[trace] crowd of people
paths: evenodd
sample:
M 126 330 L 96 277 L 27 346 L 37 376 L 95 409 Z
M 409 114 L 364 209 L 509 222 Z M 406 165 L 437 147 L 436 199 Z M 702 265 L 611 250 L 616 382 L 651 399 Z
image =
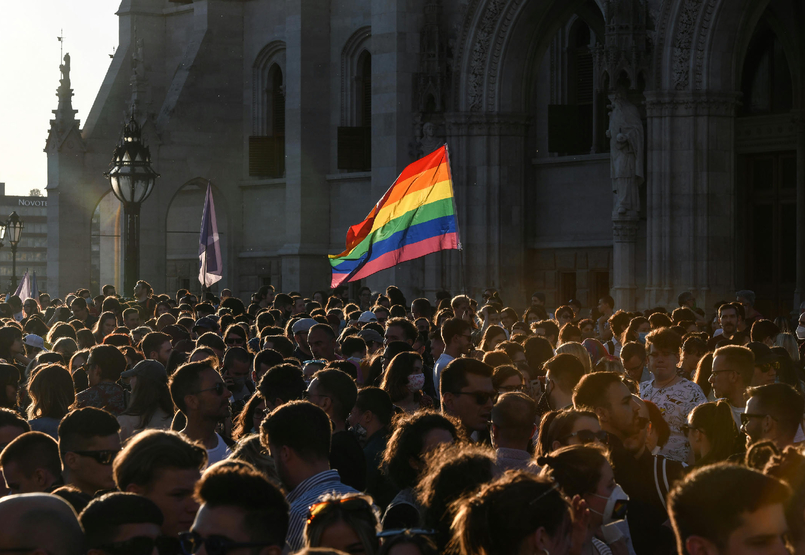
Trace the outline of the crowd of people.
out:
M 127 300 L 108 285 L 94 299 L 85 288 L 60 299 L 8 297 L 0 307 L 0 553 L 39 553 L 43 555 L 278 555 L 282 553 L 545 555 L 805 555 L 804 358 L 805 306 L 798 320 L 764 319 L 755 308 L 755 293 L 742 290 L 707 314 L 688 291 L 679 295 L 677 308 L 627 312 L 606 295 L 586 311 L 575 299 L 548 313 L 543 293 L 534 293 L 523 312 L 505 305 L 498 290 L 486 289 L 480 299 L 440 291 L 434 299 L 418 298 L 409 303 L 397 286 L 378 293 L 361 287 L 352 300 L 346 287 L 304 295 L 263 286 L 245 303 L 227 290 L 198 296 L 182 288 L 174 296 L 157 294 L 142 280 Z

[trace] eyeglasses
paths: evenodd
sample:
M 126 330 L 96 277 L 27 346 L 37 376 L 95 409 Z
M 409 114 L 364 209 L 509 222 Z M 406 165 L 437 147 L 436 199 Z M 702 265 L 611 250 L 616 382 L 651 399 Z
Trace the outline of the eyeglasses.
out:
M 234 549 L 262 547 L 277 545 L 276 542 L 234 542 L 226 538 L 219 536 L 212 536 L 205 538 L 195 532 L 186 532 L 178 534 L 181 548 L 184 555 L 192 555 L 198 552 L 203 544 L 208 555 L 224 555 L 229 551 Z
M 137 536 L 124 541 L 111 543 L 99 546 L 96 548 L 112 555 L 151 555 L 156 544 L 156 539 L 146 536 Z
M 99 450 L 77 451 L 69 451 L 81 456 L 93 458 L 99 464 L 107 466 L 112 464 L 116 456 L 120 452 L 120 448 L 116 450 Z
M 489 392 L 479 391 L 467 392 L 457 391 L 455 392 L 449 392 L 455 395 L 465 395 L 472 396 L 474 401 L 478 405 L 484 405 L 491 400 L 494 401 L 497 395 L 493 392 Z
M 689 432 L 693 430 L 700 431 L 699 429 L 694 426 L 690 424 L 683 424 L 680 428 L 681 433 L 686 436 L 690 433 Z
M 498 393 L 519 392 L 526 392 L 527 390 L 526 386 L 522 385 L 518 386 L 502 386 L 498 388 Z
M 597 441 L 605 445 L 609 444 L 609 434 L 605 431 L 594 432 L 590 430 L 579 430 L 579 431 L 569 434 L 560 439 L 560 442 L 565 443 L 569 438 L 576 437 L 583 444 L 593 443 L 593 442 Z
M 238 336 L 231 336 L 226 339 L 225 343 L 228 345 L 241 345 L 246 343 L 245 339 L 242 338 Z
M 350 496 L 343 498 L 320 502 L 312 505 L 308 511 L 307 522 L 308 525 L 318 516 L 330 508 L 337 507 L 347 511 L 373 511 L 368 502 L 363 497 L 355 496 Z
M 384 530 L 376 534 L 376 538 L 383 538 L 394 537 L 400 535 L 435 535 L 437 531 L 430 529 L 409 528 L 411 529 L 394 529 Z
M 193 393 L 197 394 L 208 391 L 215 391 L 216 395 L 220 396 L 223 395 L 226 389 L 226 385 L 222 382 L 218 382 L 214 387 L 199 390 Z
M 774 420 L 777 420 L 772 416 L 767 414 L 749 413 L 743 413 L 740 415 L 741 425 L 743 426 L 747 425 L 750 419 L 755 418 L 764 418 L 768 416 Z

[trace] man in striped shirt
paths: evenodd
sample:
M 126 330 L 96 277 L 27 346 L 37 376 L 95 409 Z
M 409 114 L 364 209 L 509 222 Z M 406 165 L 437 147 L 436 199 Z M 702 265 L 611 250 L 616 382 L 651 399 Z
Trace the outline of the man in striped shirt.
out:
M 261 442 L 269 451 L 274 460 L 279 476 L 288 492 L 287 499 L 290 505 L 290 517 L 286 542 L 291 553 L 303 547 L 303 533 L 310 506 L 317 502 L 325 495 L 331 493 L 359 493 L 352 488 L 343 484 L 337 471 L 330 469 L 329 460 L 331 437 L 331 423 L 326 413 L 319 407 L 306 401 L 292 401 L 273 411 L 261 424 Z

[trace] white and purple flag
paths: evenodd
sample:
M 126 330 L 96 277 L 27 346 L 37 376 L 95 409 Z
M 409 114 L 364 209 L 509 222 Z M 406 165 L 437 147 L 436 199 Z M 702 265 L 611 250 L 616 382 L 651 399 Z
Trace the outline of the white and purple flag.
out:
M 199 280 L 203 288 L 207 288 L 222 279 L 222 258 L 215 209 L 212 194 L 211 185 L 208 183 L 201 227 L 199 254 L 200 265 Z

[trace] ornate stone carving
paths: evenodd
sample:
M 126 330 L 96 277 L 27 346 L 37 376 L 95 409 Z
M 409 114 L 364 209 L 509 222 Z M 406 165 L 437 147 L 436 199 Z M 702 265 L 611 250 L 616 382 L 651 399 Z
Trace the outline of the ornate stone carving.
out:
M 604 0 L 604 14 L 606 29 L 604 45 L 596 48 L 595 53 L 599 76 L 609 75 L 610 85 L 614 90 L 616 79 L 624 72 L 630 80 L 632 89 L 636 87 L 639 73 L 647 74 L 650 64 L 650 44 L 647 33 L 648 10 L 644 0 Z
M 440 0 L 431 0 L 424 6 L 425 22 L 420 33 L 421 37 L 419 71 L 415 76 L 414 80 L 416 87 L 414 98 L 416 103 L 414 109 L 420 112 L 444 112 L 444 102 L 450 78 L 447 60 L 447 48 L 441 26 L 442 5 Z M 431 98 L 434 105 L 429 106 Z
M 693 92 L 671 93 L 657 93 L 647 92 L 646 97 L 646 112 L 648 117 L 709 115 L 724 116 L 734 116 L 738 103 L 738 93 L 711 93 Z
M 442 146 L 446 142 L 443 138 L 436 136 L 436 126 L 431 122 L 426 122 L 421 127 L 421 135 L 417 142 L 418 148 L 418 153 L 419 157 L 429 154 Z
M 445 114 L 446 133 L 449 137 L 462 136 L 525 136 L 529 122 L 528 114 L 518 113 L 504 113 L 484 114 L 468 112 L 454 112 Z
M 613 191 L 617 196 L 613 210 L 613 219 L 637 219 L 640 207 L 638 186 L 645 181 L 644 160 L 644 131 L 640 114 L 637 108 L 627 100 L 623 91 L 619 90 L 609 97 L 612 102 L 612 110 L 610 114 L 610 126 L 606 133 L 610 140 L 611 175 Z
M 691 53 L 691 47 L 694 37 L 694 32 L 702 0 L 685 0 L 677 24 L 677 31 L 674 39 L 673 54 L 673 85 L 674 89 L 678 90 L 687 89 L 689 82 L 690 61 Z
M 469 98 L 469 110 L 476 112 L 481 110 L 483 106 L 484 86 L 484 76 L 486 72 L 486 65 L 490 44 L 493 38 L 494 28 L 500 17 L 506 0 L 490 0 L 487 5 L 478 27 L 476 35 L 477 39 L 473 46 L 470 59 L 470 67 L 467 81 Z

